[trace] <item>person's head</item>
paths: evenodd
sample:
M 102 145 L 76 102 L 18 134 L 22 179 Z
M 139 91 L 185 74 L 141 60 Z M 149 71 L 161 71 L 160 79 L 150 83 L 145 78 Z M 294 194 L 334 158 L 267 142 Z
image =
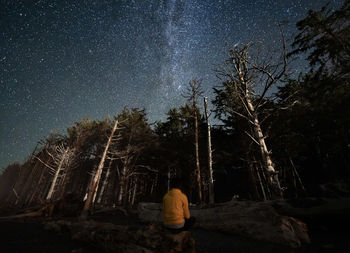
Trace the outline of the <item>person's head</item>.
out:
M 181 179 L 182 178 L 176 177 L 172 179 L 171 178 L 170 184 L 170 188 L 173 188 L 182 189 L 183 184 L 183 180 Z

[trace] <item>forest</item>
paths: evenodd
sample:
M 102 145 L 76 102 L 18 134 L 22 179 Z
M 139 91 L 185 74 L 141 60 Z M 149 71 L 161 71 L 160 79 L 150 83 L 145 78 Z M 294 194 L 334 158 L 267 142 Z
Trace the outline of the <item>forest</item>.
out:
M 45 200 L 57 200 L 72 193 L 76 199 L 87 201 L 89 206 L 134 206 L 141 202 L 160 202 L 168 189 L 172 177 L 182 177 L 185 181 L 187 195 L 191 203 L 201 205 L 224 202 L 236 198 L 248 200 L 264 200 L 284 198 L 300 198 L 310 196 L 349 196 L 350 154 L 350 19 L 350 3 L 346 0 L 339 10 L 331 11 L 326 6 L 319 11 L 309 11 L 308 16 L 296 24 L 299 33 L 291 45 L 287 45 L 281 25 L 280 52 L 271 53 L 259 42 L 250 42 L 227 49 L 227 60 L 212 74 L 218 76 L 218 83 L 213 89 L 212 108 L 207 108 L 201 87 L 201 80 L 191 79 L 183 96 L 187 99 L 187 103 L 168 111 L 166 120 L 151 125 L 147 120 L 147 112 L 142 109 L 125 107 L 117 116 L 100 121 L 86 118 L 69 127 L 64 135 L 52 133 L 48 138 L 39 141 L 32 153 L 23 164 L 14 163 L 5 168 L 0 177 L 0 201 L 2 209 L 31 207 Z M 301 57 L 307 57 L 310 70 L 293 77 L 289 62 Z M 210 113 L 218 124 L 210 125 Z
M 339 9 L 333 11 L 327 4 L 321 10 L 310 10 L 306 17 L 296 23 L 298 33 L 295 38 L 285 38 L 283 24 L 279 24 L 278 50 L 271 51 L 260 41 L 250 41 L 227 48 L 226 59 L 212 73 L 218 82 L 212 87 L 212 97 L 203 96 L 202 79 L 190 79 L 182 95 L 187 102 L 169 110 L 163 120 L 149 123 L 145 109 L 123 107 L 117 115 L 101 120 L 85 118 L 68 127 L 65 134 L 51 133 L 47 138 L 38 141 L 34 150 L 22 164 L 15 162 L 3 169 L 0 178 L 0 226 L 5 233 L 1 238 L 9 248 L 9 253 L 22 247 L 25 252 L 81 252 L 197 252 L 224 252 L 233 250 L 255 252 L 296 252 L 268 244 L 275 243 L 289 249 L 304 246 L 316 241 L 305 252 L 313 252 L 318 247 L 323 252 L 335 252 L 347 243 L 346 234 L 341 234 L 340 225 L 348 231 L 350 200 L 350 1 L 345 0 Z M 184 185 L 182 190 L 188 198 L 191 212 L 197 219 L 197 226 L 192 234 L 187 231 L 174 235 L 159 226 L 162 201 L 174 178 L 181 178 Z M 89 246 L 74 245 L 72 241 L 87 242 Z M 58 237 L 43 230 L 54 231 L 64 236 Z M 305 59 L 308 66 L 296 66 Z M 64 237 L 67 233 L 72 237 L 63 243 Z M 34 243 L 39 238 L 47 238 L 38 243 Z M 19 223 L 11 220 L 24 218 Z M 37 221 L 28 217 L 41 217 Z M 297 67 L 304 69 L 299 74 Z

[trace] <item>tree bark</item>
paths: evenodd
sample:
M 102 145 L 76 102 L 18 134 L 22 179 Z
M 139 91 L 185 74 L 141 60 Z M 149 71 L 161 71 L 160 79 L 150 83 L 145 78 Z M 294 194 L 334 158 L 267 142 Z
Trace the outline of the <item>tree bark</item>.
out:
M 259 183 L 262 193 L 264 201 L 268 200 L 267 199 L 265 192 L 264 185 L 263 185 L 261 177 L 257 166 L 255 166 L 255 170 L 258 177 Z
M 103 168 L 108 149 L 118 125 L 118 120 L 115 120 L 115 122 L 111 133 L 108 140 L 103 154 L 96 173 L 92 181 L 91 187 L 86 200 L 84 206 L 83 210 L 81 214 L 81 218 L 86 218 L 88 213 L 88 211 L 91 205 L 92 199 L 95 193 L 95 191 L 99 183 Z
M 209 118 L 209 114 L 207 108 L 207 97 L 204 97 L 204 105 L 206 118 L 207 124 L 207 132 L 208 158 L 209 179 L 209 203 L 212 204 L 214 203 L 214 182 L 213 177 L 212 158 L 211 137 L 211 127 Z
M 126 167 L 124 166 L 120 174 L 119 185 L 119 190 L 118 197 L 117 201 L 118 205 L 122 205 L 123 201 L 123 198 L 126 186 Z
M 65 159 L 65 157 L 69 150 L 69 147 L 67 147 L 64 152 L 62 156 L 59 164 L 54 177 L 52 182 L 48 193 L 46 199 L 48 200 L 52 198 L 53 192 L 56 185 L 57 180 L 60 172 L 61 172 L 62 166 Z
M 108 167 L 105 177 L 100 193 L 98 198 L 97 203 L 101 203 L 102 198 L 104 194 L 105 189 L 108 183 L 110 173 L 111 169 L 112 160 L 111 160 Z
M 198 121 L 198 110 L 197 103 L 198 95 L 199 97 L 202 93 L 202 92 L 200 88 L 201 82 L 201 80 L 198 80 L 194 79 L 190 81 L 187 91 L 183 96 L 188 99 L 189 103 L 191 103 L 193 112 L 194 121 L 195 149 L 195 158 L 196 160 L 195 171 L 198 191 L 199 204 L 200 203 L 202 202 L 201 175 L 200 171 L 199 152 Z
M 196 95 L 194 95 L 195 97 L 193 100 L 194 117 L 195 123 L 195 146 L 196 164 L 196 173 L 198 188 L 198 193 L 199 201 L 201 204 L 202 200 L 202 196 L 201 181 L 200 165 L 199 158 L 199 146 L 198 127 L 198 116 L 196 103 Z
M 137 185 L 138 181 L 136 176 L 133 187 L 133 191 L 130 205 L 133 206 L 135 201 L 137 189 Z
M 254 133 L 256 137 L 259 144 L 261 156 L 264 163 L 265 170 L 267 171 L 268 175 L 268 181 L 271 186 L 272 186 L 274 198 L 281 198 L 283 195 L 280 185 L 278 177 L 278 173 L 276 172 L 271 159 L 270 153 L 267 148 L 265 141 L 265 138 L 261 129 L 261 128 L 257 113 L 251 100 L 249 91 L 246 83 L 242 79 L 242 83 L 244 83 L 246 87 L 245 95 L 245 99 L 249 110 L 250 119 L 253 124 Z
M 289 157 L 290 162 L 292 166 L 293 175 L 294 173 L 297 178 L 299 182 L 303 192 L 305 198 L 306 194 L 306 191 L 304 186 L 302 182 L 298 172 L 295 167 L 293 162 L 290 156 Z M 297 187 L 295 182 L 296 194 L 297 192 Z

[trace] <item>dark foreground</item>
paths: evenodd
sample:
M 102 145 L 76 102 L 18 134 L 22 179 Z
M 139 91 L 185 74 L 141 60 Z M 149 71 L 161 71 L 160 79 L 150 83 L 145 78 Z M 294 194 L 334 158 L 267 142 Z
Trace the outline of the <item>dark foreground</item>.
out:
M 285 253 L 300 252 L 347 252 L 349 247 L 348 242 L 350 238 L 350 233 L 345 229 L 337 229 L 336 223 L 328 227 L 312 225 L 310 233 L 312 244 L 307 247 L 299 249 L 292 249 L 277 245 L 232 235 L 196 228 L 191 231 L 195 240 L 197 253 L 222 252 L 242 252 L 246 253 L 277 252 Z M 90 253 L 94 252 L 99 253 L 104 251 L 86 243 L 72 241 L 68 233 L 59 235 L 54 232 L 45 230 L 43 224 L 44 220 L 40 218 L 29 218 L 31 219 L 11 220 L 0 220 L 0 252 L 3 253 L 61 253 Z M 98 221 L 107 222 L 124 225 L 141 225 L 135 216 L 126 217 L 121 215 L 102 214 L 90 218 Z

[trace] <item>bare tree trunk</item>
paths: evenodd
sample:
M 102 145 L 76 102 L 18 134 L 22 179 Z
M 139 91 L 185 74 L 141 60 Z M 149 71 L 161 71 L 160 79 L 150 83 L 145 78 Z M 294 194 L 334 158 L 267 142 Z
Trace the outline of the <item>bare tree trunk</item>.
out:
M 64 195 L 67 182 L 68 179 L 67 174 L 68 171 L 66 170 L 69 170 L 69 165 L 67 168 L 66 167 L 62 176 L 61 176 L 59 184 L 57 189 L 58 195 L 57 193 L 56 198 L 63 198 Z
M 282 189 L 281 189 L 278 177 L 278 173 L 276 172 L 271 159 L 270 153 L 267 148 L 265 141 L 265 138 L 261 129 L 260 123 L 256 112 L 250 97 L 250 93 L 247 87 L 245 94 L 245 99 L 250 112 L 251 118 L 252 123 L 253 121 L 253 126 L 255 135 L 260 148 L 261 155 L 264 163 L 264 166 L 268 174 L 268 181 L 271 186 L 272 186 L 273 190 L 274 197 L 278 198 L 283 196 Z
M 157 186 L 158 172 L 156 175 L 152 180 L 150 194 L 152 195 L 154 191 L 154 190 Z
M 195 127 L 195 146 L 196 164 L 196 175 L 198 187 L 198 193 L 199 201 L 201 204 L 202 200 L 202 196 L 201 181 L 200 165 L 199 160 L 199 146 L 198 127 L 198 117 L 196 103 L 194 98 L 193 108 L 194 106 L 195 113 L 194 111 Z
M 34 199 L 35 196 L 38 190 L 39 186 L 40 186 L 42 181 L 44 177 L 45 171 L 44 167 L 41 172 L 41 174 L 39 180 L 36 185 L 34 190 L 29 201 L 29 205 L 31 204 Z
M 302 182 L 298 172 L 295 167 L 293 162 L 290 156 L 289 157 L 290 162 L 292 166 L 293 175 L 294 173 L 297 178 L 299 182 L 303 192 L 304 196 L 306 195 L 306 191 L 304 186 Z M 297 193 L 297 189 L 296 184 L 295 182 L 296 191 Z
M 64 174 L 60 183 L 60 187 L 59 192 L 60 190 L 59 197 L 59 198 L 63 198 L 66 192 L 66 190 L 70 191 L 73 189 L 69 189 L 69 187 L 73 187 L 69 185 L 69 184 L 71 180 L 73 167 L 72 164 L 69 164 L 65 170 Z M 74 155 L 75 150 L 73 147 L 73 152 L 71 153 L 73 160 L 75 156 L 75 153 Z
M 126 167 L 124 166 L 121 172 L 121 173 L 119 181 L 119 190 L 118 197 L 117 201 L 118 205 L 122 205 L 123 201 L 123 196 L 125 191 L 126 181 L 126 175 L 125 177 L 126 171 Z
M 16 203 L 14 204 L 17 204 L 18 197 L 17 190 L 16 192 L 15 188 L 12 189 L 15 195 L 16 199 Z
M 46 199 L 48 200 L 52 198 L 53 192 L 56 185 L 57 180 L 61 171 L 63 163 L 65 159 L 67 152 L 68 154 L 69 148 L 70 147 L 67 147 L 64 152 L 60 160 L 60 162 L 56 171 L 48 193 Z
M 265 172 L 267 170 L 262 169 L 263 167 L 260 163 L 260 166 L 261 170 L 259 172 L 261 173 L 264 180 L 264 183 L 267 195 L 265 195 L 269 198 L 267 199 L 271 199 L 272 195 L 270 189 L 270 185 L 266 177 Z
M 93 196 L 92 203 L 93 204 L 94 204 L 96 199 L 97 193 L 99 193 L 99 180 L 98 182 Z
M 252 191 L 253 189 L 252 195 L 253 193 L 254 199 L 260 199 L 260 195 L 259 193 L 258 186 L 255 174 L 256 174 L 255 171 L 254 166 L 252 162 L 249 162 L 248 167 L 249 165 L 249 171 L 251 182 L 251 186 L 253 187 Z
M 110 173 L 111 169 L 112 160 L 111 159 L 105 176 L 105 177 L 100 193 L 98 198 L 97 203 L 101 203 L 102 198 L 104 194 L 105 189 L 108 183 Z
M 138 181 L 136 176 L 133 187 L 133 191 L 130 205 L 132 206 L 134 205 L 137 189 L 137 185 Z
M 259 184 L 260 185 L 264 200 L 265 202 L 267 199 L 263 183 L 262 184 L 262 180 L 257 166 L 255 168 L 257 176 L 258 176 Z
M 96 173 L 93 180 L 92 181 L 91 187 L 86 200 L 84 206 L 83 210 L 81 214 L 81 218 L 85 218 L 87 217 L 88 211 L 91 205 L 92 199 L 95 193 L 95 191 L 99 183 L 103 168 L 108 149 L 118 125 L 118 120 L 115 120 L 115 122 L 112 131 L 108 140 L 103 154 Z
M 228 79 L 223 82 L 229 99 L 224 97 L 220 98 L 226 101 L 230 114 L 245 118 L 253 127 L 254 137 L 246 132 L 251 137 L 255 143 L 259 145 L 263 167 L 267 173 L 267 181 L 273 193 L 273 198 L 282 198 L 283 192 L 279 180 L 277 171 L 275 169 L 271 158 L 271 154 L 267 148 L 265 141 L 266 136 L 264 136 L 261 127 L 261 122 L 259 122 L 259 112 L 263 110 L 264 106 L 269 99 L 266 99 L 266 95 L 271 89 L 275 85 L 281 81 L 285 75 L 287 67 L 287 61 L 286 42 L 281 28 L 282 42 L 282 52 L 281 56 L 275 59 L 272 58 L 267 61 L 261 61 L 261 54 L 264 49 L 260 44 L 256 49 L 258 50 L 250 54 L 253 43 L 249 41 L 247 44 L 240 46 L 235 45 L 229 52 L 229 59 L 226 63 L 228 68 L 223 68 L 218 71 L 219 76 Z M 261 85 L 261 88 L 256 86 Z
M 209 118 L 209 114 L 207 108 L 207 97 L 204 97 L 204 105 L 206 118 L 207 124 L 207 130 L 208 148 L 208 159 L 209 177 L 209 202 L 210 204 L 214 204 L 214 183 L 213 176 L 212 161 L 212 157 L 211 138 L 211 128 Z
M 192 108 L 194 115 L 194 121 L 195 127 L 194 131 L 195 139 L 195 145 L 196 167 L 195 171 L 196 175 L 196 179 L 198 187 L 198 193 L 199 201 L 201 204 L 202 200 L 201 177 L 200 168 L 199 156 L 199 152 L 198 121 L 198 113 L 197 100 L 200 95 L 202 95 L 201 86 L 201 80 L 199 80 L 193 79 L 189 84 L 186 94 L 183 94 L 184 97 L 187 98 L 190 103 L 192 103 Z
M 127 196 L 126 200 L 127 198 L 127 203 L 129 203 L 130 205 L 132 196 L 132 191 L 131 187 L 133 184 L 134 179 L 133 181 L 132 177 L 130 181 L 129 179 L 128 186 Z

